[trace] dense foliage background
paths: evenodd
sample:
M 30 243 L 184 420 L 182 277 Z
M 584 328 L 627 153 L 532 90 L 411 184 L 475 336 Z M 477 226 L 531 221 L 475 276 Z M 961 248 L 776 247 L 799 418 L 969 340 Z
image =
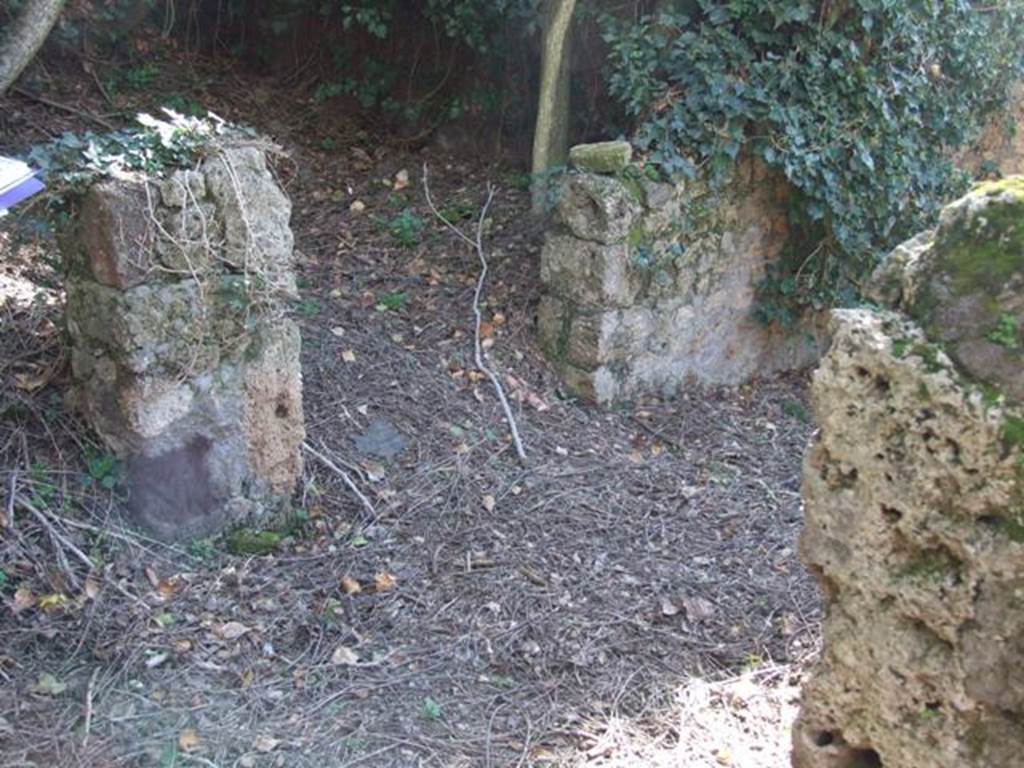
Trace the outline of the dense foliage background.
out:
M 795 237 L 788 258 L 764 285 L 763 319 L 789 321 L 801 307 L 851 303 L 857 299 L 859 281 L 885 251 L 929 222 L 940 205 L 963 189 L 968 180 L 952 166 L 953 151 L 973 140 L 985 118 L 1001 105 L 1009 83 L 1024 76 L 1024 2 L 1014 0 L 580 0 L 571 57 L 574 141 L 628 135 L 660 173 L 725 177 L 740 153 L 751 152 L 790 179 Z M 194 54 L 231 56 L 254 70 L 289 83 L 298 97 L 367 117 L 367 122 L 415 148 L 451 122 L 471 125 L 476 133 L 515 137 L 525 158 L 536 105 L 540 30 L 546 9 L 543 0 L 75 0 L 58 35 L 65 48 L 124 64 L 122 77 L 155 78 L 137 39 L 157 33 Z M 8 11 L 24 0 L 7 0 Z

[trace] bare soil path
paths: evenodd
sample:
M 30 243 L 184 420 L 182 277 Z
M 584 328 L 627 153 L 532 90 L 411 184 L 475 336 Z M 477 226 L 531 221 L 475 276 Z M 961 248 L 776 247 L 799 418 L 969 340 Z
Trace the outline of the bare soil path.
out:
M 533 325 L 540 238 L 517 174 L 476 159 L 405 153 L 351 132 L 325 143 L 328 117 L 312 120 L 271 86 L 251 81 L 245 90 L 210 87 L 204 97 L 213 110 L 273 134 L 293 155 L 279 170 L 292 198 L 300 266 L 306 418 L 310 444 L 349 474 L 374 507 L 372 515 L 334 472 L 312 456 L 282 546 L 268 555 L 231 555 L 220 541 L 195 541 L 178 549 L 89 530 L 116 522 L 120 490 L 105 488 L 104 453 L 63 404 L 58 282 L 52 270 L 53 240 L 29 234 L 27 216 L 0 226 L 0 390 L 0 475 L 3 504 L 16 497 L 51 510 L 58 529 L 98 563 L 92 574 L 56 558 L 63 545 L 19 505 L 0 529 L 0 764 L 7 766 L 688 766 L 782 768 L 801 664 L 816 646 L 818 600 L 797 559 L 800 458 L 810 433 L 800 376 L 732 388 L 690 387 L 676 400 L 650 399 L 607 413 L 563 397 L 535 345 Z M 504 379 L 529 453 L 528 466 L 518 464 L 493 392 L 472 365 L 472 296 L 477 270 L 474 254 L 430 217 L 419 182 L 422 163 L 431 165 L 432 191 L 447 215 L 465 220 L 478 212 L 488 179 L 499 186 L 485 240 L 493 274 L 484 294 L 489 359 Z M 18 149 L 57 119 L 51 108 L 12 96 L 4 145 Z M 385 456 L 367 454 L 366 434 L 383 437 Z M 63 97 L 88 106 L 88 97 L 73 89 Z

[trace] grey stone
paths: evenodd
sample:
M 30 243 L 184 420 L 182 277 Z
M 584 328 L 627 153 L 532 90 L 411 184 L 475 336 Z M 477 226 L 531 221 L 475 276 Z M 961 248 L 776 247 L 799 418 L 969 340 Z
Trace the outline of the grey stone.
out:
M 287 300 L 294 283 L 287 201 L 267 169 L 260 150 L 254 147 L 216 147 L 198 170 L 178 172 L 162 182 L 106 181 L 88 193 L 75 237 L 65 239 L 72 270 L 67 286 L 67 317 L 75 391 L 72 399 L 111 449 L 126 460 L 130 488 L 129 509 L 137 523 L 163 539 L 206 535 L 230 524 L 253 523 L 286 505 L 302 469 L 300 447 L 304 438 L 298 328 L 287 316 Z M 134 230 L 144 209 L 146 227 Z
M 626 243 L 635 226 L 639 225 L 643 210 L 642 193 L 622 180 L 593 174 L 569 174 L 563 178 L 557 190 L 557 201 L 554 213 L 555 224 L 565 227 L 576 239 L 605 244 Z
M 572 301 L 592 305 L 629 306 L 636 301 L 642 288 L 642 272 L 631 267 L 631 250 L 628 244 L 606 245 L 578 239 L 566 234 L 553 234 L 547 238 L 541 254 L 541 274 L 543 283 L 554 293 Z
M 624 171 L 629 165 L 632 159 L 632 145 L 626 141 L 609 141 L 604 142 L 576 145 L 570 148 L 569 155 L 570 162 L 578 171 L 600 174 L 615 174 Z
M 551 231 L 547 234 L 541 256 L 542 296 L 538 314 L 540 344 L 572 390 L 605 404 L 650 392 L 672 394 L 691 380 L 734 385 L 757 375 L 807 366 L 817 359 L 826 333 L 821 316 L 809 315 L 790 329 L 767 328 L 750 317 L 758 299 L 756 290 L 769 265 L 780 257 L 788 235 L 785 183 L 754 161 L 742 161 L 729 185 L 716 194 L 709 184 L 696 181 L 685 186 L 579 173 L 564 179 Z
M 402 434 L 389 422 L 383 419 L 375 419 L 364 433 L 355 436 L 354 443 L 358 451 L 365 454 L 391 460 L 405 450 L 405 440 Z

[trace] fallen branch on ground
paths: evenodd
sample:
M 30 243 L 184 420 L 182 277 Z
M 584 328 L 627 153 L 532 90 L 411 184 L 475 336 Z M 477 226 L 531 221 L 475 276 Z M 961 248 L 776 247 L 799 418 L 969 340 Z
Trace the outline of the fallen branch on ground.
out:
M 423 169 L 423 184 L 426 200 L 433 214 L 450 230 L 475 250 L 482 268 L 477 282 L 473 300 L 473 310 L 475 319 L 474 338 L 475 365 L 490 379 L 503 409 L 520 463 L 526 464 L 527 456 L 511 408 L 499 379 L 484 361 L 481 338 L 482 313 L 480 307 L 480 301 L 488 272 L 488 265 L 483 246 L 483 234 L 484 224 L 495 194 L 495 187 L 488 182 L 487 190 L 488 194 L 478 219 L 475 239 L 470 237 L 440 212 L 432 199 L 428 181 L 428 169 L 425 163 Z
M 31 513 L 48 534 L 55 549 L 55 555 L 70 584 L 77 590 L 81 585 L 67 561 L 64 553 L 64 549 L 72 554 L 85 565 L 87 571 L 92 571 L 96 564 L 72 541 L 66 536 L 58 531 L 54 524 L 54 520 L 60 519 L 40 509 L 22 496 L 16 496 L 16 504 Z
M 366 496 L 362 493 L 349 474 L 339 467 L 325 455 L 315 449 L 307 443 L 303 443 L 303 449 L 320 461 L 323 465 L 339 476 L 348 487 L 357 497 L 372 517 L 372 521 L 376 522 L 378 515 L 376 509 Z

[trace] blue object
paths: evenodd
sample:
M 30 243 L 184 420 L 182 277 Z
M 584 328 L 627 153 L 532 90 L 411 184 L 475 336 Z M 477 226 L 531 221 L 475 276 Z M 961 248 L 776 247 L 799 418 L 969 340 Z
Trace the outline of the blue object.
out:
M 42 182 L 41 182 L 33 176 L 17 185 L 11 189 L 0 194 L 0 210 L 5 210 L 40 192 L 45 188 Z

